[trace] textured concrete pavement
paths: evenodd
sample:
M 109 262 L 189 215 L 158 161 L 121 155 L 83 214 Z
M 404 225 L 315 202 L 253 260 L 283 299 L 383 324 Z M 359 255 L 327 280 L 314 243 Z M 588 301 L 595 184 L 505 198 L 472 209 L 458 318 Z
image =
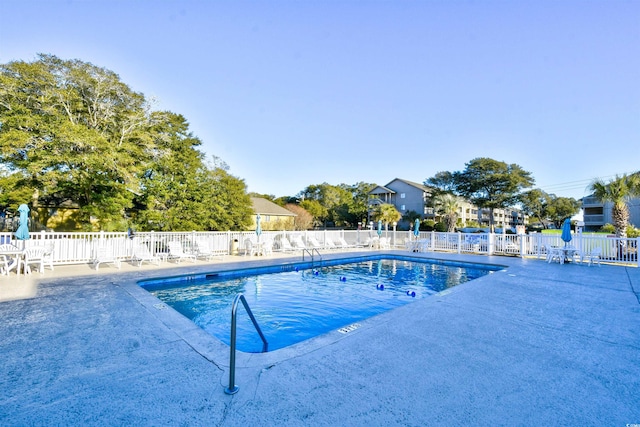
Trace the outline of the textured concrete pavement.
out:
M 126 267 L 121 271 L 105 267 L 96 273 L 83 266 L 66 267 L 18 279 L 14 276 L 0 278 L 0 299 L 10 293 L 17 297 L 0 302 L 0 426 L 46 425 L 263 426 L 328 426 L 531 425 L 623 426 L 640 422 L 640 268 L 548 264 L 540 260 L 446 254 L 425 254 L 421 256 L 505 265 L 509 268 L 361 322 L 361 327 L 345 335 L 335 331 L 292 347 L 265 354 L 238 354 L 236 384 L 241 388 L 235 396 L 227 396 L 229 349 L 137 286 L 137 279 L 224 269 L 240 266 L 292 262 L 294 258 L 270 258 L 258 261 L 198 263 L 162 269 Z

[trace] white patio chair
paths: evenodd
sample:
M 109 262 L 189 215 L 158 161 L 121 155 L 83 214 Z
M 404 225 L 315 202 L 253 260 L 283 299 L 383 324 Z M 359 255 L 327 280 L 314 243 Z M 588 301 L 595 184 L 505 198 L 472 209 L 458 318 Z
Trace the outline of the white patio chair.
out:
M 96 270 L 100 269 L 99 268 L 100 264 L 110 264 L 114 266 L 119 269 L 121 268 L 121 264 L 120 260 L 116 258 L 114 254 L 113 249 L 109 247 L 98 247 L 93 261 Z
M 169 256 L 168 254 L 169 259 L 174 259 L 179 264 L 183 259 L 188 259 L 192 260 L 192 262 L 196 263 L 196 255 L 190 253 L 186 253 L 183 248 L 182 243 L 178 241 L 171 241 L 166 244 L 169 250 Z
M 12 263 L 12 259 L 10 256 L 6 255 L 0 255 L 0 274 L 3 275 L 8 275 L 9 271 L 9 267 L 10 267 Z
M 431 241 L 428 239 L 419 239 L 417 243 L 417 251 L 421 253 L 425 253 L 429 251 L 431 248 Z
M 556 247 L 551 246 L 547 247 L 547 257 L 546 259 L 548 263 L 552 263 L 552 262 L 557 260 L 559 264 L 564 264 L 565 259 L 563 249 L 560 247 Z
M 390 249 L 390 239 L 385 237 L 381 237 L 379 240 L 379 248 L 382 249 Z
M 273 253 L 273 249 L 274 243 L 272 239 L 264 239 L 261 250 L 263 255 L 272 255 Z
M 54 244 L 52 243 L 48 243 L 50 244 L 45 245 L 45 252 L 43 256 L 43 262 L 45 266 L 49 266 L 51 270 L 54 270 L 53 262 L 54 256 L 53 257 L 54 249 Z
M 46 250 L 44 247 L 31 247 L 23 250 L 23 258 L 24 270 L 25 274 L 31 274 L 31 265 L 37 265 L 40 273 L 44 273 L 44 254 Z
M 601 247 L 597 247 L 587 254 L 582 254 L 581 257 L 581 262 L 588 261 L 588 265 L 591 266 L 595 261 L 600 268 L 600 262 L 602 251 Z
M 246 238 L 244 244 L 245 251 L 244 254 L 245 256 L 249 255 L 250 256 L 259 255 L 260 251 L 259 245 L 255 242 L 248 238 Z
M 0 272 L 4 275 L 8 275 L 10 271 L 16 269 L 17 272 L 21 263 L 22 251 L 17 247 L 11 244 L 0 244 L 0 252 L 8 252 L 8 253 L 0 255 Z

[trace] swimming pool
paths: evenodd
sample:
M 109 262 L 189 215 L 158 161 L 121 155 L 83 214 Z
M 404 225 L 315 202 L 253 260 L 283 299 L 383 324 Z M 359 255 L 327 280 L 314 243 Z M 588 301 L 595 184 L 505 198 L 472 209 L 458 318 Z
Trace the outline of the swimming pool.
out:
M 339 328 L 358 328 L 357 322 L 495 271 L 502 267 L 479 264 L 448 262 L 392 255 L 353 258 L 324 262 L 322 266 L 300 263 L 139 281 L 139 285 L 205 330 L 225 343 L 229 344 L 231 307 L 236 294 L 243 293 L 269 343 L 269 351 L 280 349 Z M 246 352 L 262 352 L 262 342 L 244 309 L 239 309 L 237 320 L 237 349 Z

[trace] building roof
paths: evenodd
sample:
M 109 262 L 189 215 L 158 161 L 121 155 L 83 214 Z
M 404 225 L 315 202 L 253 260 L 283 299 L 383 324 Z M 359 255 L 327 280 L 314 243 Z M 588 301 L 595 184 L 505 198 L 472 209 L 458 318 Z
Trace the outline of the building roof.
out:
M 369 191 L 369 194 L 380 194 L 391 193 L 395 193 L 395 191 L 384 186 L 377 185 L 376 187 Z
M 255 213 L 262 215 L 287 216 L 296 216 L 298 215 L 268 200 L 263 198 L 251 197 L 252 206 Z
M 403 179 L 397 178 L 395 178 L 387 184 L 386 185 L 385 187 L 390 185 L 391 184 L 395 181 L 400 181 L 406 184 L 417 188 L 423 191 L 425 191 L 429 192 L 433 190 L 433 188 L 426 186 L 422 184 Z

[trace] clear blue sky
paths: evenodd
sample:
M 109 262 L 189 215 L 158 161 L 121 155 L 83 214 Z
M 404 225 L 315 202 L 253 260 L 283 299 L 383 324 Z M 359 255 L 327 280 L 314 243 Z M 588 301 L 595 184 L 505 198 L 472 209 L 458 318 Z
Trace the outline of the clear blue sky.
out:
M 34 61 L 37 53 L 50 53 L 65 59 L 80 59 L 114 71 L 135 90 L 157 99 L 157 107 L 185 115 L 194 134 L 203 141 L 202 150 L 227 162 L 232 174 L 245 180 L 249 190 L 279 196 L 294 195 L 310 184 L 369 182 L 384 185 L 395 177 L 420 182 L 440 171 L 464 170 L 465 163 L 478 156 L 519 164 L 534 175 L 537 187 L 560 196 L 582 197 L 592 179 L 640 170 L 640 1 L 603 0 L 599 1 L 482 1 L 214 1 L 0 0 L 0 63 L 16 60 Z

